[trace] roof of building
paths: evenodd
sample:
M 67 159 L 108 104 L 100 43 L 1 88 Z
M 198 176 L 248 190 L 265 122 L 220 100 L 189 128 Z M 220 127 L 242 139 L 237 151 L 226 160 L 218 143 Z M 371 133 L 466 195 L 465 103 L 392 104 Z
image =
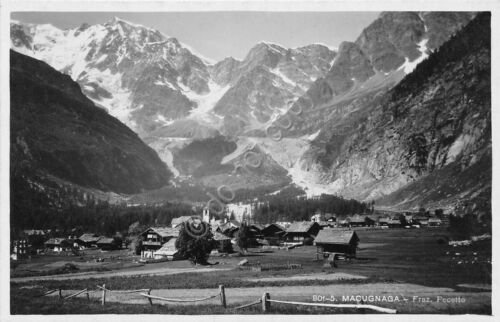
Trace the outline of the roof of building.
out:
M 187 221 L 192 220 L 190 219 L 194 216 L 180 216 L 182 217 L 173 218 L 171 222 L 171 225 L 175 227 Z
M 114 243 L 114 239 L 113 238 L 105 237 L 100 237 L 98 241 L 97 240 L 97 244 L 112 244 Z
M 272 223 L 267 225 L 266 225 L 264 229 L 268 229 L 269 227 L 274 226 L 277 228 L 282 229 L 280 230 L 285 230 L 285 228 L 281 225 L 277 223 Z
M 149 228 L 140 235 L 143 235 L 147 233 L 147 232 L 151 230 L 156 233 L 162 237 L 178 237 L 179 233 L 179 230 L 174 228 L 168 227 L 151 227 Z
M 262 231 L 265 227 L 264 225 L 258 224 L 251 224 L 250 227 L 253 227 L 259 231 Z
M 360 214 L 356 214 L 350 217 L 347 218 L 349 218 L 349 222 L 352 223 L 364 223 L 366 217 L 364 216 L 358 215 Z
M 231 220 L 227 223 L 229 223 L 237 227 L 241 226 L 241 223 L 239 221 L 235 220 Z
M 219 232 L 215 232 L 214 235 L 214 240 L 219 241 L 227 240 L 231 240 L 231 238 Z
M 355 231 L 342 231 L 331 229 L 322 229 L 318 234 L 315 239 L 315 244 L 349 244 L 352 242 L 358 242 L 359 239 Z
M 221 224 L 219 227 L 222 232 L 224 232 L 230 230 L 238 230 L 239 228 L 239 226 L 237 226 L 230 222 L 226 222 L 228 223 Z
M 155 252 L 155 254 L 168 256 L 172 256 L 176 254 L 178 251 L 175 246 L 175 241 L 176 243 L 177 238 L 172 238 L 162 246 L 159 250 Z
M 63 238 L 52 238 L 48 240 L 43 244 L 48 245 L 60 245 L 65 242 L 67 242 L 67 240 Z
M 429 222 L 441 222 L 443 221 L 439 218 L 429 218 Z
M 336 215 L 331 213 L 325 213 L 324 218 L 325 216 L 325 220 L 331 219 L 332 218 L 336 218 Z
M 319 225 L 315 222 L 307 221 L 304 221 L 300 222 L 294 222 L 290 225 L 286 231 L 288 233 L 306 233 L 315 225 Z
M 31 236 L 32 235 L 44 235 L 47 233 L 43 230 L 32 229 L 28 230 L 23 230 L 24 234 Z
M 99 240 L 99 236 L 95 235 L 97 234 L 89 233 L 83 233 L 78 239 L 84 242 L 97 242 Z

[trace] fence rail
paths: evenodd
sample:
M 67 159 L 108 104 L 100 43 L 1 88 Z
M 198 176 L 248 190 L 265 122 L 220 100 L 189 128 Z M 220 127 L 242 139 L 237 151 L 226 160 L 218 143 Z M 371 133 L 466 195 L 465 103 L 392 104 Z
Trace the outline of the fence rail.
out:
M 248 307 L 262 303 L 261 299 L 258 300 L 254 302 L 251 302 L 251 303 L 239 306 L 234 308 L 234 310 L 240 309 Z
M 193 299 L 168 298 L 155 295 L 151 295 L 151 289 L 123 290 L 110 290 L 103 284 L 102 286 L 97 285 L 98 290 L 92 290 L 84 289 L 73 294 L 63 297 L 61 289 L 52 289 L 36 297 L 43 297 L 54 293 L 58 291 L 60 300 L 68 300 L 82 294 L 86 294 L 88 300 L 90 300 L 89 294 L 102 291 L 101 304 L 105 305 L 107 292 L 111 293 L 128 294 L 137 293 L 147 299 L 150 305 L 153 305 L 153 299 L 156 300 L 175 303 L 191 303 L 205 301 L 219 297 L 221 305 L 225 308 L 227 307 L 225 289 L 223 285 L 219 285 L 219 289 L 217 293 L 203 298 Z M 318 303 L 291 301 L 279 300 L 271 299 L 270 293 L 264 293 L 262 297 L 256 301 L 232 308 L 234 310 L 238 310 L 260 304 L 264 313 L 270 311 L 271 303 L 290 305 L 313 306 L 318 307 L 341 308 L 358 309 L 362 310 L 367 309 L 383 313 L 393 314 L 397 313 L 397 310 L 369 304 L 340 304 Z
M 143 293 L 140 293 L 142 296 L 153 299 L 156 299 L 169 302 L 181 302 L 179 303 L 186 302 L 198 302 L 208 300 L 214 298 L 219 297 L 219 294 L 214 295 L 203 298 L 197 299 L 178 299 L 166 298 L 158 296 L 155 296 Z

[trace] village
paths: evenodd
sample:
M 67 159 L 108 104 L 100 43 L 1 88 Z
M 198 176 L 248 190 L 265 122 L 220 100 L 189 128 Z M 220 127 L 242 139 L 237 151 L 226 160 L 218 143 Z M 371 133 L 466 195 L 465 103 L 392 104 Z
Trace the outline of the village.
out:
M 412 213 L 396 213 L 392 214 L 339 216 L 328 213 L 322 213 L 318 210 L 311 216 L 310 221 L 288 222 L 279 222 L 266 224 L 252 223 L 251 207 L 233 207 L 227 209 L 227 215 L 222 219 L 216 220 L 210 213 L 209 208 L 203 208 L 202 214 L 175 218 L 171 221 L 170 226 L 156 226 L 150 227 L 135 236 L 103 236 L 90 232 L 86 232 L 78 236 L 74 235 L 63 236 L 49 230 L 33 229 L 23 231 L 24 238 L 12 241 L 11 246 L 11 259 L 15 261 L 29 259 L 33 256 L 54 255 L 64 254 L 78 256 L 83 252 L 92 250 L 111 251 L 128 249 L 140 256 L 144 263 L 147 259 L 166 260 L 178 259 L 176 255 L 175 242 L 179 234 L 180 227 L 183 223 L 197 219 L 209 224 L 217 246 L 211 253 L 215 254 L 232 253 L 242 224 L 248 226 L 250 245 L 254 247 L 266 248 L 273 247 L 283 247 L 288 248 L 303 245 L 316 245 L 321 252 L 327 249 L 331 252 L 355 257 L 358 240 L 355 229 L 392 229 L 397 228 L 414 229 L 447 226 L 448 219 L 440 209 L 432 215 L 428 212 Z M 234 217 L 239 219 L 228 219 Z
M 466 240 L 453 240 L 449 231 L 450 217 L 441 211 L 410 213 L 393 213 L 378 211 L 368 214 L 355 214 L 343 216 L 317 211 L 311 214 L 310 220 L 291 222 L 282 221 L 266 224 L 254 223 L 248 207 L 233 208 L 218 219 L 206 208 L 199 209 L 199 214 L 174 218 L 169 225 L 154 225 L 146 228 L 132 227 L 137 233 L 132 236 L 103 236 L 87 231 L 77 236 L 55 236 L 54 231 L 36 230 L 24 230 L 25 238 L 12 241 L 11 268 L 11 286 L 14 305 L 20 305 L 28 300 L 35 306 L 48 304 L 47 312 L 74 310 L 90 305 L 94 312 L 117 309 L 112 304 L 136 312 L 136 306 L 145 305 L 144 297 L 151 296 L 161 308 L 152 304 L 152 309 L 167 313 L 180 312 L 183 302 L 210 292 L 217 287 L 225 289 L 223 308 L 213 304 L 191 303 L 198 313 L 226 313 L 225 306 L 239 307 L 264 291 L 272 291 L 273 296 L 308 304 L 315 295 L 316 300 L 330 298 L 346 299 L 345 305 L 360 305 L 358 297 L 373 294 L 384 294 L 386 288 L 400 288 L 404 298 L 435 298 L 451 295 L 462 296 L 467 299 L 466 303 L 431 302 L 415 301 L 411 303 L 367 303 L 379 305 L 381 310 L 391 310 L 404 313 L 419 312 L 489 312 L 490 308 L 483 303 L 491 294 L 491 235 L 485 234 Z M 209 227 L 213 244 L 207 263 L 201 265 L 182 257 L 176 243 L 186 226 L 197 224 Z M 78 294 L 87 296 L 89 303 L 103 302 L 101 307 L 78 300 Z M 97 286 L 108 291 L 101 299 L 100 291 L 89 292 Z M 241 248 L 242 233 L 247 237 L 247 246 Z M 157 301 L 178 296 L 174 303 Z M 320 312 L 294 309 L 294 313 Z M 142 289 L 149 289 L 149 293 L 135 294 Z M 293 312 L 282 307 L 278 312 Z

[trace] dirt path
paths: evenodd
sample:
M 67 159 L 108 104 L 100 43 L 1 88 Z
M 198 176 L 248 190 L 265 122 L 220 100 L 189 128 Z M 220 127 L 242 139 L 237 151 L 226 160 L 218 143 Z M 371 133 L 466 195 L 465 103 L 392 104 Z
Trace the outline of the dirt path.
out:
M 312 281 L 317 280 L 326 280 L 330 281 L 335 280 L 335 281 L 342 280 L 365 279 L 368 278 L 364 276 L 345 273 L 338 272 L 331 274 L 307 274 L 290 276 L 282 277 L 274 277 L 254 278 L 250 278 L 246 280 L 256 282 L 263 282 L 286 281 L 301 281 L 308 280 Z
M 335 303 L 339 304 L 352 302 L 353 296 L 379 296 L 378 300 L 374 298 L 365 298 L 364 303 L 390 308 L 394 308 L 401 312 L 412 313 L 452 312 L 456 310 L 479 308 L 491 302 L 491 292 L 457 292 L 449 288 L 437 288 L 405 283 L 371 283 L 369 284 L 344 284 L 317 286 L 299 286 L 236 288 L 226 288 L 227 305 L 231 307 L 240 304 L 248 303 L 258 300 L 266 292 L 270 293 L 272 299 L 289 300 L 305 302 L 330 303 Z M 151 291 L 151 295 L 179 299 L 191 299 L 204 298 L 218 293 L 217 289 L 159 289 Z M 118 302 L 132 304 L 140 304 L 149 305 L 147 299 L 139 294 L 129 294 L 107 293 L 106 299 L 110 302 Z M 220 301 L 218 297 L 206 301 L 191 303 L 175 303 L 153 300 L 153 304 L 170 305 L 188 305 L 207 304 L 220 305 Z M 93 292 L 90 296 L 98 301 L 102 292 Z M 65 290 L 62 295 L 76 294 L 76 290 Z M 320 301 L 320 296 L 325 296 Z
M 163 268 L 139 269 L 122 270 L 107 272 L 87 272 L 55 275 L 43 276 L 19 277 L 10 279 L 11 282 L 27 282 L 47 280 L 72 280 L 77 279 L 102 278 L 132 276 L 146 276 L 171 275 L 185 273 L 199 272 L 199 273 L 216 271 L 221 270 L 229 270 L 232 268 L 208 268 L 204 267 L 182 268 Z

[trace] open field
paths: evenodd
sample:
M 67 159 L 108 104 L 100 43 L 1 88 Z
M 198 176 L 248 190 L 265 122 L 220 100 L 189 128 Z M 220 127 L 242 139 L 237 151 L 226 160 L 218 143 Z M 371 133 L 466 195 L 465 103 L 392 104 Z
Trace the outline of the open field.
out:
M 92 295 L 90 303 L 80 299 L 71 299 L 60 305 L 55 305 L 59 300 L 53 297 L 36 298 L 35 303 L 39 303 L 40 311 L 33 305 L 25 305 L 27 298 L 51 289 L 61 288 L 68 295 L 82 289 L 97 290 L 96 285 L 104 284 L 112 290 L 153 289 L 151 294 L 179 298 L 197 298 L 214 292 L 221 283 L 226 287 L 228 306 L 255 301 L 266 291 L 276 298 L 312 302 L 314 295 L 341 297 L 351 295 L 383 295 L 402 296 L 410 300 L 406 302 L 369 303 L 396 309 L 403 313 L 468 313 L 491 314 L 491 292 L 484 288 L 491 284 L 491 247 L 453 247 L 438 241 L 448 234 L 444 228 L 421 229 L 357 230 L 360 240 L 358 259 L 338 262 L 338 268 L 323 268 L 323 261 L 316 261 L 315 246 L 305 246 L 290 250 L 277 250 L 264 251 L 252 249 L 253 253 L 243 257 L 212 257 L 210 261 L 220 263 L 209 267 L 193 266 L 187 261 L 166 262 L 133 267 L 124 265 L 122 269 L 103 272 L 89 272 L 71 277 L 71 275 L 52 275 L 45 280 L 41 277 L 20 277 L 11 279 L 11 305 L 12 313 L 46 312 L 63 313 L 65 306 L 75 301 L 94 310 L 98 294 Z M 209 302 L 196 306 L 185 306 L 181 309 L 174 305 L 168 305 L 173 311 L 156 308 L 158 301 L 150 308 L 147 300 L 136 294 L 125 296 L 112 295 L 109 299 L 110 304 L 123 308 L 112 312 L 108 307 L 95 309 L 95 313 L 179 313 L 220 314 L 221 306 L 214 301 L 215 308 L 210 309 Z M 245 257 L 252 263 L 294 263 L 302 265 L 302 269 L 283 271 L 270 271 L 256 272 L 238 269 L 237 263 Z M 306 308 L 291 312 L 283 307 L 281 313 L 337 313 L 328 308 L 312 312 Z M 465 303 L 437 303 L 437 296 L 448 298 L 459 297 L 465 299 Z M 429 298 L 433 302 L 421 302 L 421 298 Z M 478 284 L 484 284 L 482 289 L 472 287 Z M 244 313 L 253 313 L 251 308 Z M 277 310 L 284 305 L 276 305 Z M 467 287 L 458 285 L 473 284 Z M 189 311 L 188 307 L 193 307 L 193 311 Z

